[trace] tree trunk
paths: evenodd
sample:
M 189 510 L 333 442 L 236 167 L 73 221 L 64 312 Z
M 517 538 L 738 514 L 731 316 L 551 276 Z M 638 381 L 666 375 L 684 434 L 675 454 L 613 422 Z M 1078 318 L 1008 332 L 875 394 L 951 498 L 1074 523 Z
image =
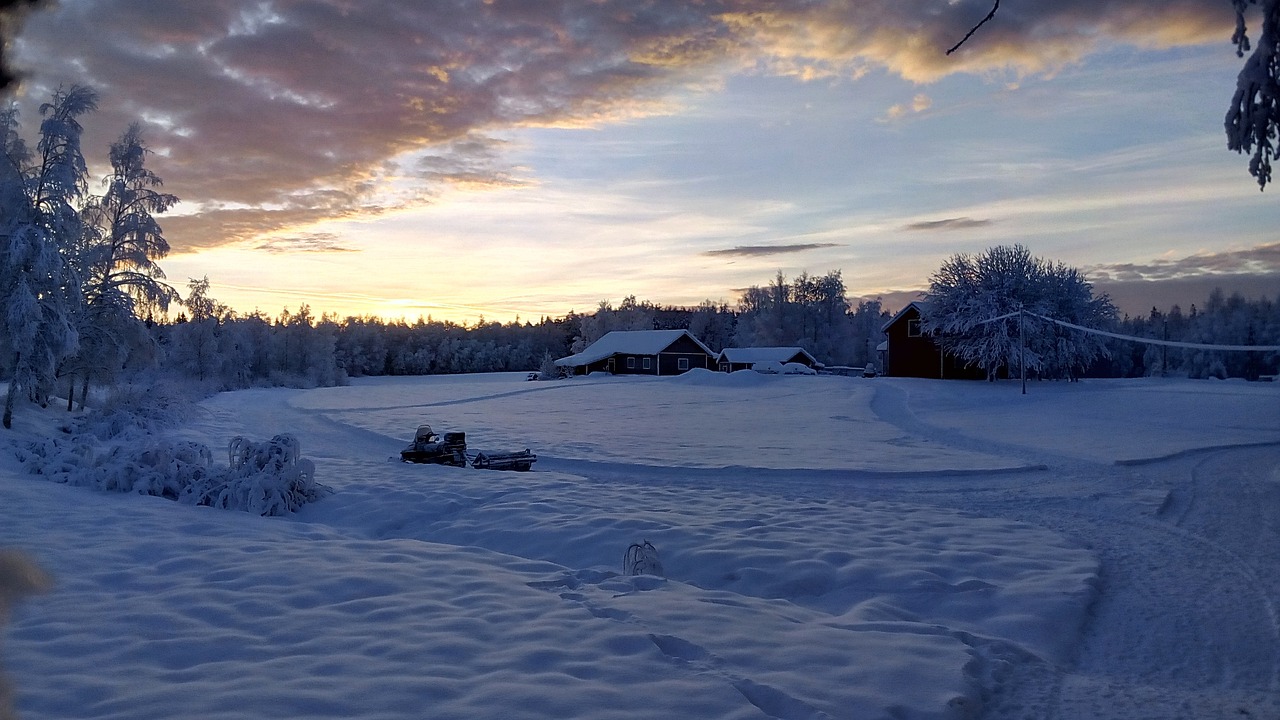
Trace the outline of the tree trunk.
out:
M 68 377 L 67 404 L 67 412 L 72 412 L 74 408 L 75 382 L 75 378 L 73 374 L 69 374 Z
M 20 358 L 20 353 L 15 353 L 14 370 L 14 375 L 10 378 L 3 417 L 3 427 L 7 429 L 11 429 L 14 400 L 18 390 L 17 383 L 17 369 Z
M 86 407 L 87 397 L 90 382 L 89 373 L 86 372 L 83 379 L 80 396 L 80 407 L 81 411 L 84 411 Z

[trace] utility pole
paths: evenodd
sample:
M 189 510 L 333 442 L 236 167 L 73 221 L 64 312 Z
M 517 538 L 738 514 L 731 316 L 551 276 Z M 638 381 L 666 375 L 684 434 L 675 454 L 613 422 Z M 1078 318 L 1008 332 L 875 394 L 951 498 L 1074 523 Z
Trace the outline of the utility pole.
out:
M 1023 313 L 1023 309 L 1020 305 L 1018 319 L 1018 329 L 1020 349 L 1021 389 L 1021 394 L 1025 395 L 1027 391 L 1026 386 L 1025 345 L 1024 334 L 1023 330 L 1024 326 Z

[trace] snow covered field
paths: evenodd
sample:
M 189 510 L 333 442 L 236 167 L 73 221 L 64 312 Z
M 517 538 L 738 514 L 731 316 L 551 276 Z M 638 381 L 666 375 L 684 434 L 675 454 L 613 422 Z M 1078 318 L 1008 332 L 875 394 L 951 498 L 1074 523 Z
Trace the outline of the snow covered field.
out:
M 54 591 L 21 604 L 5 634 L 4 654 L 22 718 L 787 718 L 1275 718 L 1280 708 L 1280 384 L 1146 379 L 1034 384 L 1023 397 L 1017 384 L 693 372 L 677 378 L 592 378 L 532 383 L 515 374 L 361 380 L 341 389 L 244 391 L 213 396 L 175 436 L 223 448 L 232 436 L 293 432 L 333 495 L 283 519 L 53 485 L 0 459 L 0 547 L 22 547 L 57 579 Z M 538 452 L 534 473 L 506 473 L 393 462 L 418 423 L 466 431 L 470 446 Z M 620 574 L 628 545 L 648 539 L 660 550 L 666 578 Z M 16 434 L 50 423 L 24 407 Z

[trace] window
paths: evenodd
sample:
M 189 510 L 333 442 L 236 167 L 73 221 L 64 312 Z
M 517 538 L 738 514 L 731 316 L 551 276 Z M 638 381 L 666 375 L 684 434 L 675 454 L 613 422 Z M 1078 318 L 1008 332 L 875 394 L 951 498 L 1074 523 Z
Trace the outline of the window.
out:
M 918 319 L 911 319 L 907 321 L 907 337 L 920 337 L 922 334 L 920 325 L 921 321 Z
M 635 357 L 627 357 L 627 369 L 635 369 Z
M 651 369 L 651 360 L 648 356 L 642 359 L 642 365 L 644 370 L 648 370 Z
M 683 357 L 678 359 L 678 369 L 682 371 L 687 371 L 689 368 L 689 359 Z

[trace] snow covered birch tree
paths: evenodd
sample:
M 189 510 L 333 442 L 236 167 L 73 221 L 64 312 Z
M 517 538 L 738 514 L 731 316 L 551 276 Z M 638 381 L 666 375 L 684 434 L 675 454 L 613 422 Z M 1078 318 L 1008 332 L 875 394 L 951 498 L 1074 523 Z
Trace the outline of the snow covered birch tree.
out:
M 34 400 L 42 400 L 50 387 L 58 361 L 76 351 L 78 336 L 73 322 L 80 299 L 80 280 L 69 259 L 84 230 L 76 204 L 86 191 L 87 168 L 81 150 L 82 129 L 78 117 L 97 108 L 97 95 L 91 88 L 75 85 L 57 90 L 51 101 L 40 106 L 42 119 L 34 164 L 26 167 L 22 143 L 6 132 L 6 178 L 19 181 L 22 196 L 6 190 L 3 196 L 15 204 L 3 206 L 0 234 L 5 239 L 0 254 L 0 297 L 4 298 L 3 334 L 13 358 L 3 423 L 6 428 L 11 427 L 15 398 L 21 393 Z M 10 130 L 15 116 L 10 114 Z
M 1023 245 L 992 247 L 980 255 L 957 254 L 949 258 L 931 278 L 922 319 L 923 330 L 932 334 L 943 349 L 984 370 L 992 380 L 1001 367 L 1020 372 L 1024 363 L 1027 369 L 1041 373 L 1073 376 L 1095 358 L 1108 353 L 1101 337 L 1061 327 L 1030 315 L 1036 314 L 1088 327 L 1101 327 L 1114 321 L 1115 309 L 1106 295 L 1094 298 L 1091 286 L 1076 269 L 1034 258 Z M 1020 319 L 1017 314 L 1020 310 L 1027 312 Z
M 104 178 L 105 194 L 91 199 L 83 211 L 86 242 L 81 259 L 84 305 L 78 325 L 82 347 L 66 368 L 73 382 L 76 371 L 81 375 L 81 406 L 85 402 L 91 375 L 108 378 L 121 368 L 131 348 L 149 340 L 141 323 L 141 315 L 167 310 L 170 303 L 179 300 L 176 290 L 164 281 L 165 275 L 156 261 L 169 253 L 169 246 L 155 217 L 179 202 L 177 196 L 159 191 L 163 181 L 144 165 L 149 150 L 144 143 L 140 124 L 133 123 L 110 148 L 111 173 Z

